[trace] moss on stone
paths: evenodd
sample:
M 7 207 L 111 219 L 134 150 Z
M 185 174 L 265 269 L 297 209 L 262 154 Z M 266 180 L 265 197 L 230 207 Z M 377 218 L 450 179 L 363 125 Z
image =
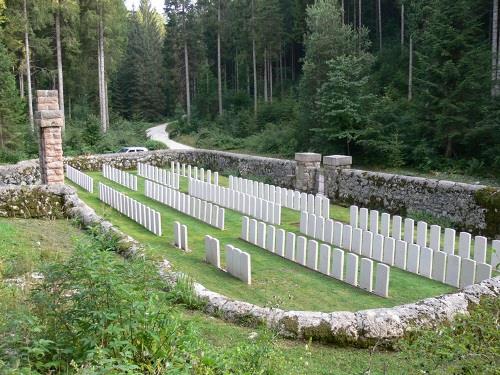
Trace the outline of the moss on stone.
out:
M 486 228 L 484 232 L 487 236 L 494 237 L 500 235 L 500 189 L 492 187 L 486 187 L 475 192 L 475 198 L 478 205 L 485 209 L 485 214 Z

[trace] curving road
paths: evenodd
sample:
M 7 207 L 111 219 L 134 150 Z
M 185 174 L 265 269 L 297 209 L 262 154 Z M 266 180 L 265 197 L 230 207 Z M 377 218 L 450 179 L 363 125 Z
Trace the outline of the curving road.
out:
M 169 124 L 173 122 L 163 124 L 147 129 L 146 133 L 149 139 L 163 143 L 170 149 L 179 150 L 189 150 L 194 149 L 193 147 L 179 143 L 174 141 L 169 138 L 169 133 L 166 131 Z

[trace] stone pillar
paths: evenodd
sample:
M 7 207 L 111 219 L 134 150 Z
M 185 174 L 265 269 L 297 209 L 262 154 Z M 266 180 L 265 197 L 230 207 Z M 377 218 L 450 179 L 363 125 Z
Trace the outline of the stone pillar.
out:
M 315 153 L 295 153 L 295 159 L 297 163 L 296 168 L 296 184 L 295 186 L 297 190 L 304 192 L 316 194 L 318 190 L 318 179 L 320 171 L 321 163 L 321 154 Z
M 343 169 L 350 169 L 352 164 L 352 156 L 338 155 L 332 155 L 323 157 L 324 177 L 324 194 L 331 199 L 335 199 L 337 195 L 338 187 L 338 180 L 339 172 Z
M 36 96 L 37 110 L 35 114 L 36 123 L 39 130 L 39 155 L 42 184 L 55 184 L 64 183 L 64 172 L 63 161 L 62 140 L 61 131 L 64 124 L 64 116 L 63 112 L 59 110 L 58 97 L 58 90 L 38 90 Z

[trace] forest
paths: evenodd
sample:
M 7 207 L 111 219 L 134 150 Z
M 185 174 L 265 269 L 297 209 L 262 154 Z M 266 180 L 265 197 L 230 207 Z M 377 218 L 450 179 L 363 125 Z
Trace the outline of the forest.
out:
M 177 120 L 173 133 L 198 147 L 252 152 L 259 154 L 289 157 L 298 151 L 353 155 L 356 164 L 385 168 L 410 168 L 423 171 L 457 171 L 464 174 L 498 177 L 500 170 L 500 56 L 497 0 L 166 0 L 163 15 L 154 10 L 149 0 L 141 0 L 138 7 L 128 10 L 122 0 L 0 0 L 0 162 L 12 162 L 37 155 L 33 116 L 33 96 L 36 89 L 59 89 L 60 105 L 66 116 L 64 144 L 66 154 L 116 151 L 120 146 L 145 144 L 152 148 L 158 145 L 146 141 L 144 130 L 153 123 Z

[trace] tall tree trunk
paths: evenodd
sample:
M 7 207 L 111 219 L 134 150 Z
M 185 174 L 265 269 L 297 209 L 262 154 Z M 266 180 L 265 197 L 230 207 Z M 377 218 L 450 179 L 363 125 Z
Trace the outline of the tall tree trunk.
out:
M 272 104 L 273 98 L 273 67 L 272 60 L 273 59 L 269 58 L 269 74 L 270 92 L 270 101 Z
M 412 36 L 410 36 L 409 43 L 409 68 L 408 89 L 408 100 L 411 101 L 413 96 L 413 91 L 412 93 L 413 85 L 413 40 Z
M 64 106 L 63 75 L 62 56 L 61 41 L 60 18 L 60 10 L 59 8 L 56 10 L 55 17 L 56 44 L 57 65 L 58 73 L 58 83 L 59 105 L 59 109 L 64 113 Z M 60 5 L 60 0 L 57 4 Z M 64 124 L 63 129 L 64 131 Z
M 405 26 L 405 16 L 404 18 L 405 12 L 405 8 L 403 3 L 401 6 L 401 27 L 400 25 L 401 31 L 401 47 L 405 46 L 404 45 Z
M 356 1 L 354 0 L 353 3 L 353 28 L 356 29 L 357 29 L 357 8 Z
M 191 112 L 190 91 L 189 69 L 188 50 L 187 41 L 185 38 L 184 43 L 184 49 L 185 71 L 185 75 L 186 97 L 186 102 L 187 118 L 187 122 L 190 123 L 191 117 Z
M 362 27 L 362 0 L 358 0 L 359 13 L 358 22 L 358 29 L 360 30 Z
M 247 93 L 249 97 L 251 92 L 250 89 L 250 70 L 248 66 L 248 64 L 246 64 L 246 73 L 247 89 Z
M 239 70 L 238 57 L 236 54 L 235 61 L 235 78 L 236 82 L 235 83 L 237 93 L 239 90 Z
M 381 52 L 382 48 L 382 21 L 381 12 L 382 14 L 381 7 L 381 2 L 382 1 L 378 0 L 377 1 L 378 7 L 377 5 L 378 11 L 378 22 L 379 40 L 379 49 Z
M 498 90 L 498 82 L 499 58 L 498 54 L 499 50 L 498 45 L 498 0 L 494 0 L 493 3 L 492 26 L 492 81 L 491 96 L 495 97 L 499 94 Z
M 254 0 L 252 0 L 251 7 L 252 5 L 252 50 L 253 66 L 253 70 L 254 92 L 254 113 L 257 114 L 258 106 L 258 100 L 257 73 L 256 53 L 255 20 L 255 16 L 254 11 L 255 13 L 254 4 Z
M 98 57 L 99 69 L 100 91 L 100 95 L 101 121 L 101 128 L 103 133 L 107 132 L 109 125 L 108 111 L 107 98 L 107 88 L 105 72 L 105 64 L 104 41 L 104 26 L 102 4 L 100 10 L 99 25 L 98 29 L 99 33 L 98 40 Z
M 264 102 L 268 103 L 268 84 L 267 80 L 268 76 L 268 72 L 267 55 L 267 49 L 265 49 L 264 52 Z
M 344 25 L 345 21 L 345 0 L 342 0 L 341 5 L 342 22 Z
M 217 59 L 218 81 L 218 99 L 219 115 L 222 115 L 223 111 L 222 100 L 222 93 L 221 70 L 221 39 L 220 35 L 221 23 L 221 0 L 219 0 L 218 3 L 218 16 L 217 14 L 218 19 L 217 40 Z
M 34 126 L 33 103 L 32 93 L 31 72 L 30 56 L 29 35 L 29 25 L 27 7 L 27 0 L 24 0 L 24 7 L 25 29 L 25 45 L 26 73 L 27 79 L 28 101 L 28 112 L 30 125 L 33 132 L 34 130 Z
M 24 80 L 24 67 L 22 67 L 19 71 L 19 83 L 20 97 L 23 98 L 25 97 Z
M 280 47 L 279 63 L 280 77 L 280 95 L 283 96 L 283 86 L 284 82 L 283 69 L 283 60 L 282 62 L 283 57 L 282 48 Z

